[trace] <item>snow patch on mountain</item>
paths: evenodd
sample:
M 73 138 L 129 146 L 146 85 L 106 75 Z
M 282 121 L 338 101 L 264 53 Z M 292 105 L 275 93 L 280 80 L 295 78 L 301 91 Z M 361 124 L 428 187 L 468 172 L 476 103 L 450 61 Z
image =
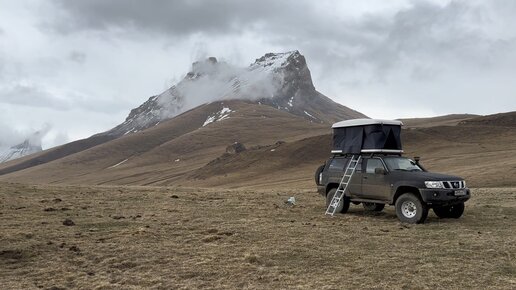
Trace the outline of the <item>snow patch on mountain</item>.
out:
M 293 107 L 293 101 L 294 97 L 291 97 L 288 102 L 288 105 L 291 107 Z
M 318 119 L 306 111 L 304 111 L 305 114 L 311 118 L 316 120 Z
M 250 67 L 251 70 L 255 70 L 265 72 L 269 72 L 269 73 L 278 71 L 278 69 L 283 68 L 288 64 L 289 58 L 293 55 L 299 52 L 295 51 L 289 51 L 291 52 L 279 53 L 268 53 L 263 56 L 255 61 Z
M 229 118 L 230 112 L 236 112 L 227 107 L 225 107 L 220 110 L 220 111 L 213 114 L 208 117 L 202 126 L 202 127 L 206 126 L 211 123 L 221 121 L 225 119 Z
M 115 168 L 119 166 L 120 165 L 121 165 L 127 161 L 129 160 L 127 159 L 124 160 L 116 164 L 109 167 L 107 168 Z

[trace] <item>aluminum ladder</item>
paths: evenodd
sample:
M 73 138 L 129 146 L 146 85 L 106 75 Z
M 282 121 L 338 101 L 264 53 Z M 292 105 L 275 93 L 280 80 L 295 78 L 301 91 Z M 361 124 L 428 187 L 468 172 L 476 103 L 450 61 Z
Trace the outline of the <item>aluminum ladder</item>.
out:
M 352 157 L 346 168 L 346 169 L 338 187 L 327 209 L 325 214 L 333 216 L 335 213 L 341 201 L 344 197 L 352 177 L 355 172 L 359 162 L 361 159 L 361 155 L 352 155 Z

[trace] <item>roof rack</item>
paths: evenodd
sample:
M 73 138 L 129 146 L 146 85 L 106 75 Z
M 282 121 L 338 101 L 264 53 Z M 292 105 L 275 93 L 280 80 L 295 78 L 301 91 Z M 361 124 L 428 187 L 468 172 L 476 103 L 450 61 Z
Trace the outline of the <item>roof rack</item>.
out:
M 394 154 L 403 154 L 404 152 L 403 150 L 387 149 L 362 149 L 360 153 L 367 154 L 375 153 Z M 332 150 L 331 153 L 334 154 L 342 154 L 345 153 L 341 150 Z
M 403 122 L 396 120 L 373 119 L 368 119 L 362 118 L 364 119 L 354 119 L 342 121 L 333 124 L 332 127 L 333 128 L 353 127 L 356 126 L 377 125 L 386 125 L 403 126 Z

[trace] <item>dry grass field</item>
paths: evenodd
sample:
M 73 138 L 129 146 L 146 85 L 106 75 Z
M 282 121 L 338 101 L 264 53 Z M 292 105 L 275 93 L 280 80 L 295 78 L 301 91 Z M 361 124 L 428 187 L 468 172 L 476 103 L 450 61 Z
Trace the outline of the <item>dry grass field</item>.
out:
M 193 289 L 198 288 L 275 289 L 293 288 L 304 289 L 486 289 L 516 289 L 516 188 L 473 189 L 473 198 L 467 203 L 465 215 L 459 220 L 439 219 L 431 213 L 425 225 L 405 225 L 399 223 L 391 206 L 381 213 L 367 213 L 359 206 L 352 206 L 350 213 L 331 218 L 324 215 L 324 200 L 312 190 L 289 191 L 285 189 L 257 190 L 198 189 L 177 187 L 128 187 L 34 186 L 0 183 L 0 284 L 2 289 Z M 297 204 L 291 208 L 284 203 L 289 196 L 296 196 Z

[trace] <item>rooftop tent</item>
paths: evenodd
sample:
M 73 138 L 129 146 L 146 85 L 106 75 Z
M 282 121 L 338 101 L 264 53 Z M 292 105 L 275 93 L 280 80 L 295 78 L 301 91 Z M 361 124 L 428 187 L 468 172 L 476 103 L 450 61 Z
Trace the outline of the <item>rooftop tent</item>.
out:
M 333 133 L 333 142 L 332 153 L 348 153 L 352 154 L 369 153 L 377 152 L 382 153 L 403 153 L 400 136 L 402 123 L 401 121 L 389 120 L 365 119 L 354 119 L 336 123 L 332 125 Z

